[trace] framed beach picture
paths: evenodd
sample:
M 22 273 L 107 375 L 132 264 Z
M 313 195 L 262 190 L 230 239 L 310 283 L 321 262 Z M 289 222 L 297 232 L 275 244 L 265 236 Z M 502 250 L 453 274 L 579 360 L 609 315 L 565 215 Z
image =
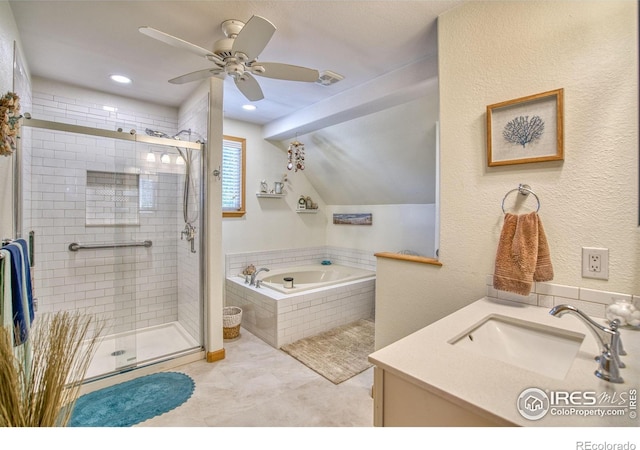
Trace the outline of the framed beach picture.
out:
M 563 89 L 558 89 L 487 106 L 486 114 L 487 128 L 487 154 L 489 166 L 497 166 L 559 160 L 563 160 Z

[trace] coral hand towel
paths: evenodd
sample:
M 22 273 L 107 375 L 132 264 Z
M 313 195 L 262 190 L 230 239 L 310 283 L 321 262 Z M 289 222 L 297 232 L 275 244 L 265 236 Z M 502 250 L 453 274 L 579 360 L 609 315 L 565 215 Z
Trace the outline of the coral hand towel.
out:
M 541 221 L 536 211 L 528 214 L 518 215 L 506 213 L 497 251 L 493 281 L 494 289 L 515 293 L 521 295 L 529 295 L 534 281 L 549 281 L 553 279 L 553 271 L 548 244 Z

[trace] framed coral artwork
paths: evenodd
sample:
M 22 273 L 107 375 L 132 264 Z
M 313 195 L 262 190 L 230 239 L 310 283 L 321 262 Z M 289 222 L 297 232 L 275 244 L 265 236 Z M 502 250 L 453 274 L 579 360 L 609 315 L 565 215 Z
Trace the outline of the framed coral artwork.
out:
M 486 106 L 486 114 L 487 128 L 487 157 L 489 166 L 498 166 L 560 160 L 564 160 L 563 145 L 563 89 L 558 89 Z

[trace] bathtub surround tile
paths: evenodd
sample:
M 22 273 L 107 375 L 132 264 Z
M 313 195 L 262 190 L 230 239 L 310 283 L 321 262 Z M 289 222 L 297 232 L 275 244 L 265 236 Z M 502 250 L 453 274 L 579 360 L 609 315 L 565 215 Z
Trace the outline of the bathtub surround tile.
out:
M 257 261 L 274 263 L 267 267 L 274 269 L 282 268 L 276 264 L 284 264 L 284 267 L 292 267 L 292 262 L 282 263 L 281 255 L 285 253 L 291 257 L 301 258 L 299 265 L 317 264 L 323 260 L 332 258 L 323 246 L 313 248 L 226 255 L 227 277 L 225 284 L 225 305 L 243 307 L 243 326 L 269 344 L 277 348 L 303 338 L 313 336 L 329 329 L 361 319 L 373 318 L 375 301 L 375 280 L 356 281 L 313 292 L 304 292 L 293 294 L 282 294 L 266 287 L 258 289 L 246 285 L 242 278 L 237 276 L 248 264 L 254 264 L 257 268 L 262 267 Z M 335 254 L 340 253 L 357 256 L 362 261 L 364 252 L 343 249 L 338 252 L 334 250 Z
M 349 323 L 359 319 L 374 318 L 375 290 L 375 280 L 361 282 L 355 282 L 347 286 L 338 287 L 332 294 L 331 290 L 302 296 L 301 302 L 294 311 L 278 313 L 278 339 L 276 343 L 277 347 L 290 343 L 303 338 L 312 336 L 335 327 Z
M 276 269 L 289 267 L 293 265 L 299 265 L 316 264 L 324 260 L 330 260 L 332 263 L 376 271 L 376 259 L 373 253 L 360 250 L 329 246 L 293 249 L 287 249 L 258 252 L 248 252 L 229 254 L 225 256 L 226 277 L 240 274 L 246 267 L 252 264 L 257 268 L 266 267 L 270 269 Z
M 562 304 L 571 304 L 582 310 L 589 315 L 598 318 L 604 318 L 606 306 L 613 302 L 613 298 L 621 298 L 633 301 L 637 304 L 640 299 L 640 295 L 635 295 L 590 289 L 544 282 L 535 283 L 532 292 L 529 296 L 521 296 L 502 291 L 497 290 L 492 286 L 493 279 L 493 275 L 488 275 L 486 279 L 487 287 L 487 297 L 515 302 L 528 304 L 548 308 Z

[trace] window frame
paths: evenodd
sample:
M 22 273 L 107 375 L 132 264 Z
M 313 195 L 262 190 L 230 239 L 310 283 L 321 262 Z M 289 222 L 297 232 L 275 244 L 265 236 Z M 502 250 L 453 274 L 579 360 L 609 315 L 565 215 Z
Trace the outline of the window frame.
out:
M 241 192 L 240 205 L 239 209 L 232 211 L 227 211 L 223 210 L 222 214 L 223 218 L 234 217 L 243 217 L 246 213 L 246 139 L 238 137 L 226 135 L 223 135 L 223 143 L 222 150 L 224 153 L 225 141 L 239 142 L 241 145 L 241 175 L 240 186 Z M 221 168 L 221 177 L 223 176 L 224 168 Z M 225 161 L 223 157 L 221 161 Z

